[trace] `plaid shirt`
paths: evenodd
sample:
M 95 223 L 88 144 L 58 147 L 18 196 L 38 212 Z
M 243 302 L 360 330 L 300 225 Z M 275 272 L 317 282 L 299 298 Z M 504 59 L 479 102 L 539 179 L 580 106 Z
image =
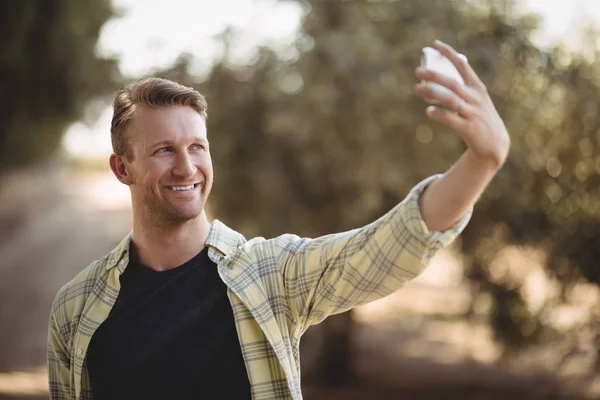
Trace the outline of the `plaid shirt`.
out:
M 345 311 L 391 294 L 420 273 L 435 253 L 452 242 L 468 223 L 473 209 L 452 228 L 444 232 L 430 232 L 421 217 L 418 202 L 420 194 L 438 174 L 419 183 L 402 202 L 373 223 L 358 229 L 311 239 L 286 234 L 272 239 L 256 238 L 248 240 L 216 219 L 206 242 L 211 260 L 217 264 L 218 272 L 226 285 L 251 386 L 253 399 L 301 399 L 299 344 L 302 334 L 312 325 L 323 321 L 327 316 Z M 73 399 L 92 399 L 92 394 L 86 364 L 86 353 L 93 334 L 110 313 L 119 293 L 119 278 L 126 267 L 131 238 L 130 234 L 111 252 L 85 269 L 59 291 L 53 303 L 49 325 L 48 353 L 50 396 L 52 400 Z

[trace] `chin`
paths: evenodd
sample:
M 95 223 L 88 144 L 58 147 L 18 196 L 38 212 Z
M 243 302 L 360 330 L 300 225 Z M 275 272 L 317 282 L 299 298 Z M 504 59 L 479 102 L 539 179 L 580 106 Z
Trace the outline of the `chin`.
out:
M 200 209 L 196 209 L 178 210 L 174 212 L 169 213 L 170 219 L 175 220 L 182 222 L 187 222 L 187 221 L 195 219 L 201 215 L 203 210 L 201 207 Z
M 145 214 L 160 225 L 178 225 L 195 219 L 202 215 L 204 208 L 204 201 L 196 201 L 182 204 L 173 204 L 165 203 L 161 204 L 153 203 L 147 203 L 145 209 Z
M 204 209 L 203 204 L 196 204 L 194 205 L 189 205 L 182 207 L 174 207 L 170 210 L 167 211 L 167 213 L 172 219 L 177 220 L 184 222 L 189 220 L 193 220 L 201 215 Z

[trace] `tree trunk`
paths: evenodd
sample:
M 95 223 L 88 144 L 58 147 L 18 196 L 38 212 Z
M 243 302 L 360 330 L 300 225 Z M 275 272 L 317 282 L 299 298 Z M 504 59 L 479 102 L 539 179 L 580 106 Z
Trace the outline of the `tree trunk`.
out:
M 351 352 L 350 341 L 353 323 L 350 312 L 332 316 L 323 321 L 321 325 L 322 330 L 320 332 L 322 340 L 321 352 L 315 364 L 317 371 L 315 375 L 317 383 L 330 386 L 338 386 L 347 384 L 355 380 L 350 357 Z

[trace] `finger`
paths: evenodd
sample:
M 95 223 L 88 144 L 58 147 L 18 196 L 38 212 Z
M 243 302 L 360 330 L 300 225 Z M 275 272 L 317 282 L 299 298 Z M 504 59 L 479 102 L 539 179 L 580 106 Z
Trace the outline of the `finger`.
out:
M 464 81 L 468 86 L 479 87 L 477 88 L 485 87 L 479 77 L 469 64 L 466 56 L 459 53 L 449 45 L 438 40 L 436 40 L 432 46 L 443 55 L 456 67 Z
M 468 119 L 475 114 L 475 110 L 474 106 L 466 102 L 459 96 L 447 89 L 439 87 L 436 84 L 424 85 L 419 84 L 414 86 L 414 93 L 418 96 L 429 102 L 437 104 L 444 107 L 450 111 L 455 113 L 457 112 L 463 117 Z
M 439 122 L 448 126 L 456 131 L 463 140 L 465 140 L 467 128 L 468 121 L 467 121 L 456 113 L 434 106 L 429 106 L 426 110 L 427 116 L 432 120 Z
M 416 78 L 423 81 L 432 82 L 444 86 L 462 98 L 467 102 L 476 102 L 476 97 L 470 88 L 464 84 L 444 74 L 420 67 L 416 71 Z

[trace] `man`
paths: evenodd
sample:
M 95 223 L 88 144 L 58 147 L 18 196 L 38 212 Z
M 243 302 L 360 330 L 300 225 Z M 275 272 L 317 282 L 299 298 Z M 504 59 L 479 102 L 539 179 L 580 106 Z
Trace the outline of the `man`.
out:
M 453 62 L 463 77 L 464 85 L 428 70 L 418 69 L 416 78 L 444 85 L 451 91 L 441 91 L 430 85 L 416 85 L 415 93 L 444 107 L 429 107 L 426 115 L 455 129 L 468 148 L 454 166 L 442 176 L 433 176 L 418 184 L 401 203 L 373 223 L 356 230 L 309 239 L 289 234 L 268 240 L 259 237 L 248 240 L 216 219 L 210 223 L 204 209 L 214 179 L 205 122 L 207 105 L 200 93 L 167 80 L 145 79 L 117 93 L 111 130 L 114 152 L 110 158 L 110 166 L 117 179 L 130 187 L 133 211 L 133 230 L 112 252 L 89 266 L 58 292 L 50 316 L 48 355 L 51 399 L 139 399 L 158 398 L 188 399 L 301 399 L 299 341 L 306 328 L 332 315 L 388 295 L 418 274 L 438 250 L 450 244 L 466 225 L 475 202 L 506 159 L 510 144 L 509 136 L 484 87 L 464 57 L 439 41 L 433 46 Z

